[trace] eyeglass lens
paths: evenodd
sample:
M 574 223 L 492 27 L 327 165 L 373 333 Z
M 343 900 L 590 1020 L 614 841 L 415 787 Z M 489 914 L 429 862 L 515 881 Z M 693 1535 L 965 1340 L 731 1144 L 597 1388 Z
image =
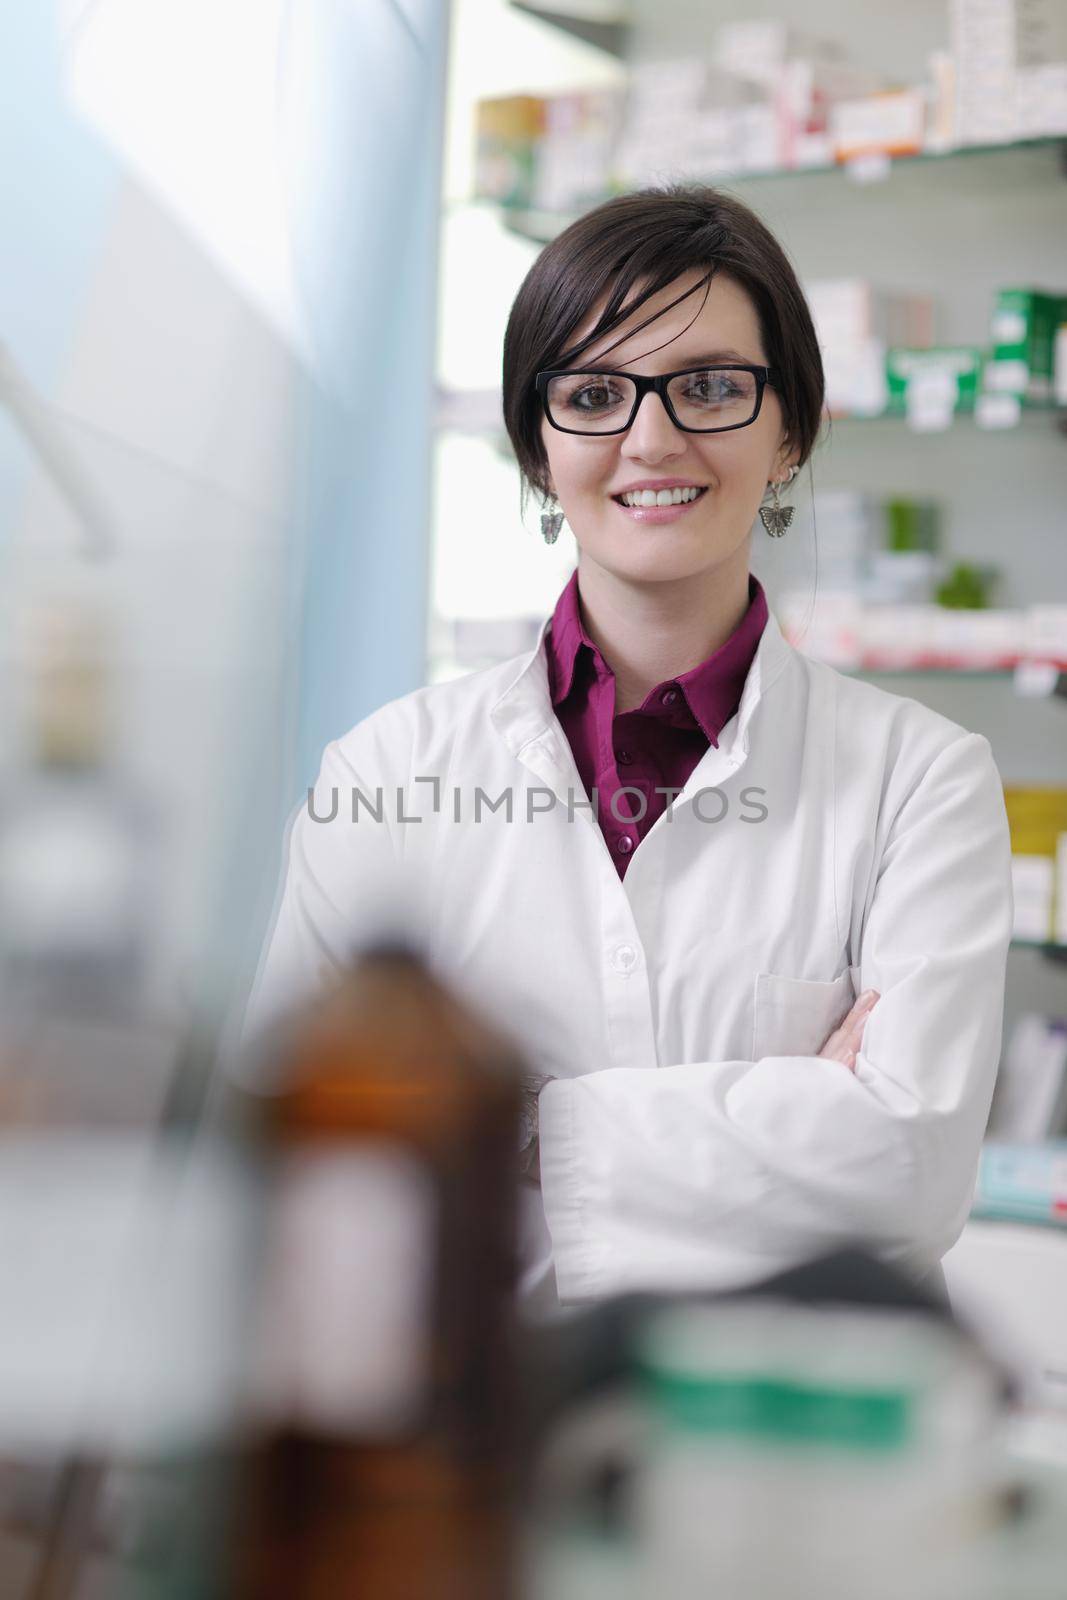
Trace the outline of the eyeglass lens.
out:
M 758 384 L 754 374 L 744 369 L 711 368 L 688 371 L 674 376 L 666 388 L 679 425 L 707 432 L 751 422 L 757 412 Z M 588 433 L 609 432 L 626 427 L 633 413 L 637 390 L 634 381 L 624 374 L 592 373 L 570 373 L 552 378 L 547 386 L 547 400 L 551 420 L 564 429 Z

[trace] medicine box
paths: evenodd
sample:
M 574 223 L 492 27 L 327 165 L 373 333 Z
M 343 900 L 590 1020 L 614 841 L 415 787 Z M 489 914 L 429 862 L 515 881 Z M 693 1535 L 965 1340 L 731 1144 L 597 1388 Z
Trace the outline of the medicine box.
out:
M 1044 402 L 1052 395 L 1055 339 L 1060 323 L 1067 314 L 1067 295 L 1027 288 L 1002 288 L 998 292 L 991 320 L 992 353 L 983 384 L 987 389 L 1014 394 L 1025 399 Z
M 921 151 L 924 143 L 926 114 L 923 93 L 917 89 L 901 89 L 838 102 L 830 108 L 829 125 L 837 162 L 847 162 L 866 155 L 881 154 L 892 156 L 912 155 Z
M 889 411 L 897 413 L 909 411 L 918 391 L 932 392 L 936 387 L 939 399 L 950 412 L 972 410 L 980 387 L 984 363 L 984 352 L 978 347 L 954 346 L 933 346 L 927 349 L 892 348 L 887 352 L 886 365 Z
M 840 346 L 871 338 L 881 338 L 888 346 L 925 347 L 933 343 L 934 303 L 930 295 L 883 288 L 864 278 L 820 278 L 806 281 L 805 291 L 821 344 Z
M 483 100 L 478 103 L 476 118 L 475 194 L 480 198 L 493 200 L 503 205 L 521 207 L 531 205 L 534 190 L 538 150 L 546 125 L 546 106 L 543 97 L 518 95 Z
M 696 57 L 637 64 L 631 71 L 625 96 L 625 116 L 613 163 L 613 184 L 623 189 L 674 177 L 683 172 L 707 177 L 754 163 L 744 161 L 746 141 L 745 115 L 754 109 L 770 114 L 759 86 L 719 66 Z M 778 157 L 776 136 L 760 164 L 774 167 Z
M 536 151 L 532 199 L 534 209 L 559 212 L 577 211 L 600 200 L 610 185 L 614 155 L 618 140 L 623 107 L 623 97 L 611 89 L 575 91 L 550 97 L 545 104 L 545 131 Z
M 1063 840 L 1067 832 L 1067 788 L 1050 786 L 1006 787 L 1004 793 L 1011 838 L 1016 937 L 1043 941 L 1060 937 L 1067 917 L 1063 896 Z
M 841 59 L 841 47 L 835 42 L 819 38 L 798 29 L 791 23 L 771 18 L 754 18 L 722 23 L 715 31 L 713 49 L 716 62 L 728 71 L 760 83 L 773 90 L 777 85 L 782 68 L 790 61 L 799 58 L 815 61 L 836 61 Z

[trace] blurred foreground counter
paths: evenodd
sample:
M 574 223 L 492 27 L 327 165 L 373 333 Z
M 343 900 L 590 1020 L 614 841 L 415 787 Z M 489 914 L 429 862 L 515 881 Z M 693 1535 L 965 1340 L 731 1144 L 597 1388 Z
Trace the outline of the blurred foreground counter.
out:
M 1062 1600 L 1067 1559 L 1067 1472 L 1026 1449 L 1021 1373 L 990 1332 L 859 1248 L 811 1261 L 736 1295 L 627 1296 L 539 1326 L 516 1316 L 521 1060 L 516 1046 L 447 990 L 413 949 L 394 943 L 366 947 L 329 991 L 274 1024 L 248 1071 L 236 1070 L 210 1127 L 189 1111 L 215 1064 L 210 1047 L 186 1051 L 185 1085 L 156 1129 L 81 1127 L 58 1097 L 0 1138 L 0 1256 L 13 1289 L 0 1326 L 0 1600 L 691 1600 Z

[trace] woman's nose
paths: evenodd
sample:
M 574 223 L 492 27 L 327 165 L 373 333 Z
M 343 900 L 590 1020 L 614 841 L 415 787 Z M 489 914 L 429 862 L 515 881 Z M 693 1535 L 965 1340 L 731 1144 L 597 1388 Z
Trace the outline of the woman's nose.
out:
M 682 453 L 686 447 L 684 435 L 672 422 L 660 396 L 652 391 L 643 396 L 631 426 L 623 438 L 621 453 L 627 457 L 656 461 Z

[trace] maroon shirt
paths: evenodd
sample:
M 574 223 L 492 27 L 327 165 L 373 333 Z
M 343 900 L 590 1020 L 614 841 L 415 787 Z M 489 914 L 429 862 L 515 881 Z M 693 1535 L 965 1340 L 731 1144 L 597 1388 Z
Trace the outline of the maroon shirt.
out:
M 767 600 L 759 580 L 749 574 L 749 608 L 737 629 L 719 649 L 696 667 L 653 688 L 639 708 L 616 715 L 614 674 L 588 635 L 582 622 L 577 569 L 559 597 L 546 638 L 550 693 L 555 711 L 568 739 L 588 800 L 597 788 L 600 828 L 622 879 L 633 851 L 668 805 L 669 796 L 656 793 L 656 787 L 680 790 L 711 743 L 717 746 L 721 730 L 738 708 L 744 684 L 768 617 Z M 648 805 L 640 819 L 641 795 Z

